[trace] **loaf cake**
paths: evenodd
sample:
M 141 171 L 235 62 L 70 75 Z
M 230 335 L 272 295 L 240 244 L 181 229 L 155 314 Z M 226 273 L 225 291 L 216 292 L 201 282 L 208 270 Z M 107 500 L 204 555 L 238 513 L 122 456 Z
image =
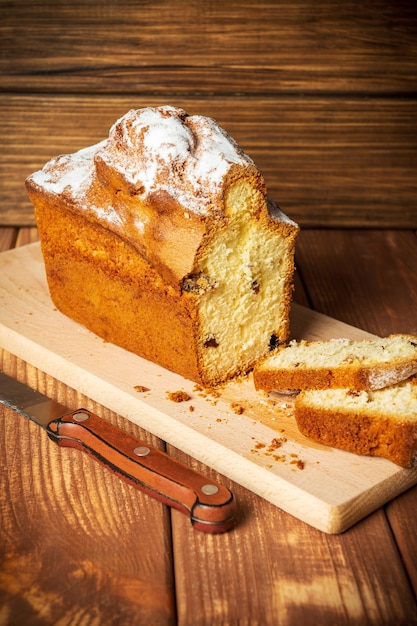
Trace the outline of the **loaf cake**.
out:
M 386 338 L 375 338 L 358 341 L 346 339 L 334 339 L 326 341 L 291 341 L 287 347 L 283 346 L 279 347 L 271 354 L 262 359 L 254 368 L 254 387 L 267 391 L 276 390 L 289 390 L 339 388 L 349 388 L 353 390 L 369 390 L 387 387 L 407 378 L 417 372 L 417 336 L 396 334 Z
M 346 389 L 302 390 L 295 400 L 295 418 L 300 432 L 315 441 L 361 455 L 381 456 L 403 467 L 409 468 L 417 465 L 417 385 L 408 380 L 396 385 L 373 391 L 355 391 Z
M 113 125 L 106 140 L 75 153 L 54 158 L 27 179 L 26 186 L 34 207 L 51 298 L 59 310 L 106 340 L 206 386 L 214 385 L 251 368 L 260 357 L 288 338 L 294 264 L 294 250 L 298 227 L 267 196 L 264 179 L 253 162 L 227 133 L 211 118 L 189 115 L 180 108 L 166 106 L 129 111 Z

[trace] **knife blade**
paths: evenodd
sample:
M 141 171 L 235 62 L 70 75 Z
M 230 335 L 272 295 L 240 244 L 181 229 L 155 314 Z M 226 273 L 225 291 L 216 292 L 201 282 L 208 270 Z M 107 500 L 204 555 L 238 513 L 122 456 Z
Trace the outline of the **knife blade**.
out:
M 232 492 L 224 486 L 212 480 L 181 463 L 170 456 L 83 408 L 73 411 L 36 390 L 0 372 L 0 402 L 45 429 L 49 437 L 60 446 L 71 447 L 86 452 L 131 485 L 169 506 L 189 515 L 193 528 L 206 533 L 222 533 L 232 528 L 236 522 L 236 503 Z

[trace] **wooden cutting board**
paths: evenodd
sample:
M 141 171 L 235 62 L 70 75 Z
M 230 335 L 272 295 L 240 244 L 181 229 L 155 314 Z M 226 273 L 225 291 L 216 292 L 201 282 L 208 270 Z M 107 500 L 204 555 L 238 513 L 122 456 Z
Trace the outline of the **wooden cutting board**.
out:
M 340 533 L 417 482 L 417 469 L 409 470 L 400 468 L 385 459 L 362 457 L 310 442 L 298 432 L 293 415 L 293 399 L 289 396 L 256 392 L 250 375 L 243 380 L 229 383 L 217 392 L 201 389 L 192 382 L 100 339 L 56 310 L 49 297 L 39 242 L 0 254 L 0 346 L 140 426 L 266 499 L 287 512 L 324 532 Z M 295 304 L 292 309 L 291 328 L 293 338 L 313 339 L 339 337 L 364 338 L 370 334 Z M 187 392 L 191 399 L 178 403 L 171 400 L 169 394 L 180 390 Z M 137 391 L 142 386 L 149 391 Z

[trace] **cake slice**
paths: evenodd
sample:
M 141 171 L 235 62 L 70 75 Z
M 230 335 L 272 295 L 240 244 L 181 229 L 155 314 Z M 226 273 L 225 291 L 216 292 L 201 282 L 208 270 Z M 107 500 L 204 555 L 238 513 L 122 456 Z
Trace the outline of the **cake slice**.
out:
M 361 455 L 381 456 L 403 467 L 409 468 L 417 465 L 417 386 L 413 380 L 407 380 L 397 385 L 374 391 L 355 391 L 346 389 L 302 390 L 295 400 L 295 419 L 301 433 L 317 442 Z
M 27 179 L 26 186 L 34 207 L 51 298 L 60 311 L 105 339 L 203 385 L 214 385 L 248 369 L 273 346 L 288 339 L 290 302 L 293 288 L 294 250 L 298 227 L 267 196 L 264 179 L 252 160 L 214 120 L 169 106 L 131 110 L 114 123 L 105 141 L 75 153 L 54 158 Z
M 275 390 L 288 390 L 342 388 L 349 388 L 353 390 L 367 390 L 383 388 L 405 379 L 417 372 L 417 337 L 411 335 L 398 334 L 383 338 L 375 338 L 357 341 L 346 339 L 334 339 L 326 341 L 291 341 L 287 347 L 281 347 L 260 361 L 254 368 L 254 382 L 256 389 L 268 391 Z

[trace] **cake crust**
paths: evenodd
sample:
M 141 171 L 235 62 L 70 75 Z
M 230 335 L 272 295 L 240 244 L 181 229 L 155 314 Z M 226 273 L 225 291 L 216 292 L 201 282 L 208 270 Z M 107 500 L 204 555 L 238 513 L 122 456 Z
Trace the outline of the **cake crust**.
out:
M 268 391 L 277 390 L 323 389 L 332 388 L 348 388 L 354 390 L 368 390 L 382 388 L 399 382 L 408 378 L 417 372 L 417 336 L 396 334 L 386 338 L 378 338 L 363 341 L 343 340 L 293 342 L 288 347 L 282 346 L 273 354 L 261 359 L 254 369 L 254 382 L 256 389 Z M 393 345 L 396 351 L 387 352 Z
M 365 399 L 363 405 L 350 406 L 349 401 L 356 392 L 349 390 L 336 390 L 340 397 L 335 401 L 329 402 L 332 392 L 324 392 L 321 403 L 317 401 L 321 392 L 302 391 L 296 398 L 295 407 L 295 418 L 300 432 L 314 441 L 360 455 L 381 456 L 404 468 L 409 468 L 417 466 L 417 414 L 416 410 L 417 394 L 415 385 L 410 381 L 404 385 L 409 397 L 410 407 L 398 408 L 396 414 L 389 410 L 385 410 L 373 402 L 372 396 Z M 373 392 L 381 397 L 386 389 Z

